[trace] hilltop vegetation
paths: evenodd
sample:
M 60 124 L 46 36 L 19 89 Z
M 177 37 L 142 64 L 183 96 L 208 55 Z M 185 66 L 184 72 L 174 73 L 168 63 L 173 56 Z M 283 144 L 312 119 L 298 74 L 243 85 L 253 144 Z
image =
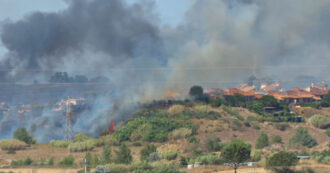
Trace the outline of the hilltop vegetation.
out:
M 83 159 L 87 158 L 88 169 L 96 169 L 96 172 L 108 171 L 125 173 L 130 172 L 181 172 L 189 164 L 199 163 L 207 165 L 221 165 L 228 164 L 235 168 L 239 167 L 241 162 L 253 161 L 264 167 L 271 165 L 285 165 L 287 169 L 291 165 L 295 165 L 296 161 L 281 163 L 275 161 L 286 154 L 291 156 L 300 154 L 309 155 L 316 161 L 320 163 L 329 163 L 329 153 L 326 149 L 328 144 L 328 114 L 320 115 L 305 116 L 296 121 L 301 112 L 306 109 L 294 110 L 287 105 L 278 102 L 269 96 L 257 101 L 246 101 L 237 95 L 227 99 L 212 99 L 197 94 L 193 100 L 169 102 L 155 102 L 136 112 L 118 126 L 115 132 L 110 135 L 101 136 L 95 139 L 83 134 L 77 134 L 72 141 L 51 140 L 50 145 L 35 145 L 31 136 L 22 129 L 16 130 L 16 140 L 0 141 L 1 150 L 11 150 L 16 152 L 1 153 L 11 160 L 11 166 L 16 167 L 26 166 L 69 167 L 81 168 L 84 164 Z M 273 113 L 266 112 L 262 106 L 279 106 L 279 112 Z M 235 155 L 232 146 L 242 147 L 241 154 L 245 151 L 244 155 Z M 260 114 L 255 107 L 263 108 Z M 232 161 L 233 156 L 241 157 Z M 283 150 L 289 153 L 282 153 Z

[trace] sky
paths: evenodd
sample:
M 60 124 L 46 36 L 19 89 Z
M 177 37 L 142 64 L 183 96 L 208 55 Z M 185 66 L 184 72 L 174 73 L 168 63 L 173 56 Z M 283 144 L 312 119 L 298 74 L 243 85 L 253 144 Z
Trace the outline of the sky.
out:
M 43 12 L 54 12 L 59 11 L 67 7 L 65 0 L 0 0 L 0 24 L 5 20 L 12 20 L 16 21 L 22 18 L 30 13 L 38 11 Z M 178 24 L 182 20 L 184 16 L 186 11 L 192 6 L 195 0 L 155 0 L 156 4 L 156 8 L 155 9 L 159 16 L 163 25 L 168 24 L 174 26 Z M 0 59 L 5 54 L 6 50 L 0 40 Z M 131 3 L 139 0 L 128 0 L 129 3 Z

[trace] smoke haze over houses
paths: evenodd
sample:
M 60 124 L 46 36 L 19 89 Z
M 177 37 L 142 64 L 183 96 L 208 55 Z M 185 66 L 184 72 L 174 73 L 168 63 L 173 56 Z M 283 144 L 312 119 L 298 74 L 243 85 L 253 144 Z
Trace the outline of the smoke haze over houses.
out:
M 91 77 L 102 75 L 110 79 L 109 93 L 106 98 L 99 98 L 102 103 L 102 109 L 94 108 L 92 121 L 87 123 L 78 118 L 76 129 L 82 130 L 94 123 L 107 116 L 117 102 L 122 104 L 148 100 L 161 97 L 168 89 L 181 91 L 195 84 L 201 85 L 205 87 L 224 87 L 232 85 L 243 80 L 252 74 L 274 78 L 274 80 L 292 81 L 298 76 L 314 76 L 318 79 L 330 80 L 328 76 L 330 63 L 330 37 L 329 30 L 330 0 L 320 0 L 316 1 L 304 0 L 197 0 L 186 12 L 183 20 L 176 25 L 164 25 L 155 8 L 155 2 L 151 0 L 146 0 L 128 3 L 123 0 L 67 0 L 67 8 L 54 12 L 36 12 L 27 14 L 24 18 L 16 21 L 5 20 L 1 22 L 1 41 L 7 53 L 0 58 L 2 69 L 11 69 L 9 75 L 18 80 L 33 80 L 37 79 L 45 82 L 47 78 L 43 71 L 64 71 L 74 74 L 81 74 Z M 22 77 L 24 70 L 40 70 L 40 73 L 26 74 Z M 107 117 L 105 122 L 100 127 L 108 125 L 111 118 Z M 93 133 L 96 128 L 88 129 Z M 32 122 L 25 126 L 31 126 Z

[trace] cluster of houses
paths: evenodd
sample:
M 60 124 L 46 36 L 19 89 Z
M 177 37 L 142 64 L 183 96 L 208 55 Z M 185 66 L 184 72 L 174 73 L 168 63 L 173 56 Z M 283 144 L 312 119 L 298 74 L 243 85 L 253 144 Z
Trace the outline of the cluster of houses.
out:
M 269 95 L 273 96 L 280 102 L 285 102 L 298 105 L 302 103 L 309 103 L 317 101 L 321 101 L 328 93 L 330 90 L 325 82 L 321 82 L 321 83 L 316 85 L 312 83 L 309 87 L 303 89 L 301 88 L 294 88 L 290 90 L 285 91 L 281 86 L 279 82 L 271 84 L 262 84 L 258 87 L 254 85 L 251 86 L 247 84 L 242 84 L 234 88 L 230 88 L 225 90 L 214 88 L 206 91 L 206 94 L 213 98 L 225 98 L 229 96 L 233 96 L 237 94 L 243 95 L 247 101 L 251 101 L 260 99 L 263 95 Z

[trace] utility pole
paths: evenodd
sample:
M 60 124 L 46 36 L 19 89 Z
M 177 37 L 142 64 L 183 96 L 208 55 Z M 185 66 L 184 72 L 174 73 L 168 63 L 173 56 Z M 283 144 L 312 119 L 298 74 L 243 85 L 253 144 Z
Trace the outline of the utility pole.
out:
M 71 122 L 72 124 L 72 118 L 71 105 L 71 101 L 68 97 L 68 100 L 65 102 L 66 106 L 66 120 L 65 135 L 65 140 L 69 141 L 73 139 L 73 133 L 72 126 Z
M 84 160 L 85 168 L 84 166 L 85 173 L 87 173 L 87 158 L 85 158 Z

